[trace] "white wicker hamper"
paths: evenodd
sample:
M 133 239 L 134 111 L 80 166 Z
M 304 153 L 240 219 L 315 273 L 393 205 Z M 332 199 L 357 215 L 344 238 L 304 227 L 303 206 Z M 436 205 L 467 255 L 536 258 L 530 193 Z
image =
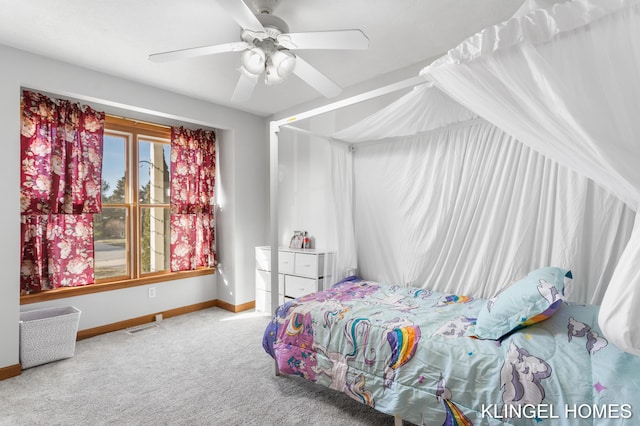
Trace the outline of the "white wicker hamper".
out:
M 20 313 L 20 360 L 22 369 L 28 368 L 58 360 L 73 357 L 75 350 L 76 337 L 81 311 L 74 307 L 55 307 L 26 311 Z

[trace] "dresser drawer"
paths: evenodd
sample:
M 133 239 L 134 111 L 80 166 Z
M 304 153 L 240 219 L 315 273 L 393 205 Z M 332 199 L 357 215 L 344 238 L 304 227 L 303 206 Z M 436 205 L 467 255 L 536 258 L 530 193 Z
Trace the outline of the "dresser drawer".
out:
M 331 281 L 330 275 L 325 277 L 325 265 L 331 266 L 331 255 L 325 262 L 326 253 L 313 250 L 300 250 L 281 247 L 278 250 L 278 297 L 279 303 L 323 290 L 324 282 Z M 271 292 L 271 259 L 271 246 L 260 246 L 255 248 L 256 267 L 255 274 L 256 311 L 272 311 L 270 304 Z
M 271 290 L 271 273 L 267 271 L 256 270 L 256 289 L 259 289 L 269 291 Z M 279 293 L 284 293 L 284 278 L 283 274 L 278 274 L 279 278 L 278 280 L 279 284 Z
M 258 289 L 256 292 L 256 305 L 255 310 L 261 312 L 268 312 L 273 313 L 275 310 L 275 308 L 272 309 L 271 304 L 271 292 L 263 290 Z M 278 300 L 278 305 L 284 304 L 285 300 L 284 295 L 279 295 Z
M 312 254 L 299 253 L 295 253 L 295 267 L 294 272 L 296 275 L 300 275 L 312 278 L 316 278 L 322 275 L 319 271 L 319 256 Z
M 271 252 L 270 248 L 260 247 L 255 248 L 256 264 L 256 269 L 267 271 L 271 271 Z
M 317 291 L 316 282 L 318 282 L 314 279 L 305 278 L 297 276 L 285 275 L 285 295 L 289 297 L 297 298 Z
M 294 273 L 294 269 L 295 257 L 293 252 L 283 251 L 279 251 L 278 256 L 278 263 L 279 273 Z

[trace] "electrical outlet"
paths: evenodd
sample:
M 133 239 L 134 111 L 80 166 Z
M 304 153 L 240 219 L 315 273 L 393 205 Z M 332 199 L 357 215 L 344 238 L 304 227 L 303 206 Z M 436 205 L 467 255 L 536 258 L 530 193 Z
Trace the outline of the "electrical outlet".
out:
M 153 298 L 156 297 L 156 289 L 155 287 L 152 287 L 148 288 L 148 296 L 149 298 Z

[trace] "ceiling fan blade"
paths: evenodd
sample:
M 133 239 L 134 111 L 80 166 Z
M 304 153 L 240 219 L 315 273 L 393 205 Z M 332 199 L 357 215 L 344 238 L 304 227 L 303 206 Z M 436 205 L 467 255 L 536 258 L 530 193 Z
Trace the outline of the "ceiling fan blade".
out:
M 241 42 L 236 42 L 192 48 L 178 50 L 153 54 L 149 55 L 149 60 L 156 62 L 163 62 L 209 55 L 228 52 L 242 51 L 252 47 L 252 45 L 243 41 Z
M 340 87 L 308 63 L 298 56 L 296 54 L 296 64 L 293 73 L 303 80 L 317 91 L 326 97 L 331 98 L 337 96 L 342 90 Z
M 277 38 L 279 45 L 288 49 L 328 49 L 361 50 L 369 49 L 369 38 L 360 30 L 356 29 L 354 30 L 347 30 L 325 31 L 314 32 L 286 33 L 280 34 Z
M 265 29 L 249 7 L 241 0 L 217 0 L 220 5 L 224 8 L 239 25 L 242 29 L 257 32 L 265 32 Z
M 258 82 L 258 75 L 250 75 L 241 69 L 240 70 L 240 76 L 237 83 L 235 88 L 231 100 L 237 102 L 242 102 L 246 101 L 250 99 L 255 87 Z

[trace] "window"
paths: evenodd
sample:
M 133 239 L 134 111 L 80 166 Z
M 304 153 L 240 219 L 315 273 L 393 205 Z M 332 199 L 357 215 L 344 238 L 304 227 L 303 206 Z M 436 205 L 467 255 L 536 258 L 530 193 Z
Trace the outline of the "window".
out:
M 102 182 L 102 213 L 94 215 L 95 265 L 96 282 L 141 278 L 147 275 L 168 272 L 170 268 L 170 152 L 170 128 L 107 116 L 105 121 Z
M 215 252 L 213 200 L 215 181 L 215 133 L 211 130 L 176 128 L 105 115 L 85 106 L 71 104 L 81 113 L 71 116 L 65 113 L 68 101 L 56 100 L 24 90 L 26 107 L 21 110 L 21 143 L 23 147 L 21 161 L 21 303 L 29 303 L 144 284 L 214 273 Z M 173 203 L 171 191 L 172 161 L 176 164 Z M 82 116 L 78 123 L 59 120 Z M 100 117 L 100 126 L 96 125 L 95 117 Z M 62 291 L 41 292 L 50 288 Z

